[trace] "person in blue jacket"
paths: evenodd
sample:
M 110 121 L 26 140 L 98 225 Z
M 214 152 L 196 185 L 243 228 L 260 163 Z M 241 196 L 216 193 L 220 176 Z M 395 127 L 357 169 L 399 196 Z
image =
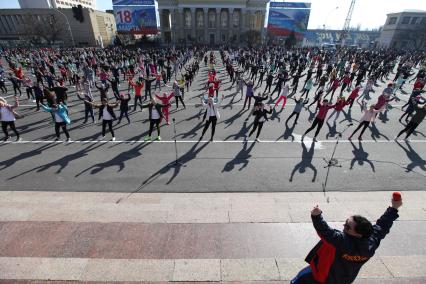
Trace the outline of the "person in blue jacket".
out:
M 344 224 L 344 228 L 343 232 L 329 227 L 327 223 L 323 218 L 321 209 L 317 205 L 311 212 L 311 216 L 314 227 L 321 240 L 310 252 L 305 260 L 310 265 L 300 271 L 290 284 L 315 284 L 319 283 L 328 284 L 349 284 L 353 282 L 358 274 L 362 266 L 373 256 L 381 241 L 388 234 L 393 223 L 399 216 L 398 209 L 402 204 L 402 200 L 396 201 L 392 199 L 392 204 L 373 226 L 366 218 L 359 215 L 355 215 L 348 218 Z
M 55 122 L 55 126 L 56 140 L 57 142 L 60 138 L 60 129 L 61 127 L 67 139 L 66 141 L 69 142 L 71 141 L 69 133 L 67 129 L 67 124 L 68 126 L 71 122 L 71 121 L 68 115 L 68 109 L 66 105 L 62 103 L 58 104 L 52 104 L 51 108 L 43 104 L 41 104 L 42 109 L 46 112 L 52 113 L 54 117 Z

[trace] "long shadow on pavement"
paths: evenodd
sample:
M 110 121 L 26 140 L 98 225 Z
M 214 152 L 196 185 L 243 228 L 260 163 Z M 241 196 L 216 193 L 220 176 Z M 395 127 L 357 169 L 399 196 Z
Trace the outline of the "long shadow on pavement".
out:
M 318 172 L 314 165 L 313 166 L 312 162 L 314 155 L 315 142 L 313 141 L 312 140 L 309 152 L 304 142 L 301 143 L 302 147 L 302 161 L 295 165 L 294 169 L 293 169 L 289 180 L 291 183 L 296 172 L 297 171 L 301 174 L 305 173 L 307 168 L 309 168 L 313 171 L 314 175 L 311 182 L 315 182 L 317 176 L 317 172 Z

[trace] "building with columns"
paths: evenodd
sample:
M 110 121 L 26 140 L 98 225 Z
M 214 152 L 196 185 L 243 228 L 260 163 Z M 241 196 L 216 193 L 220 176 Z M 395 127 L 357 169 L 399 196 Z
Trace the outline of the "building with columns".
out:
M 158 0 L 158 5 L 162 42 L 168 44 L 191 43 L 212 45 L 228 43 L 239 43 L 243 34 L 249 31 L 255 31 L 260 35 L 264 33 L 264 24 L 267 4 L 270 0 L 205 0 L 201 1 L 197 0 Z

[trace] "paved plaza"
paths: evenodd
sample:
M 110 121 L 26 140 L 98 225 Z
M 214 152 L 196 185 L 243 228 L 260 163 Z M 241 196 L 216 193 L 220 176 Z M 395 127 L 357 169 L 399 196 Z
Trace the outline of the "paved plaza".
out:
M 365 133 L 363 142 L 346 140 L 357 125 L 361 115 L 360 105 L 355 103 L 351 112 L 342 114 L 335 126 L 332 121 L 324 125 L 316 143 L 308 134 L 302 142 L 301 137 L 315 116 L 313 107 L 309 110 L 303 109 L 297 124 L 284 124 L 295 105 L 290 98 L 284 111 L 277 107 L 263 128 L 259 143 L 246 137 L 254 121 L 249 111 L 244 109 L 240 94 L 235 94 L 235 84 L 232 88 L 221 60 L 216 67 L 223 82 L 219 93 L 224 95 L 214 141 L 209 143 L 210 131 L 199 141 L 204 123 L 201 102 L 208 71 L 203 63 L 194 82 L 185 96 L 186 109 L 176 107 L 172 99 L 171 116 L 176 122 L 161 127 L 162 141 L 143 142 L 149 128 L 148 110 L 130 112 L 131 125 L 125 119 L 114 128 L 117 141 L 111 141 L 109 134 L 102 140 L 100 123 L 83 124 L 84 104 L 77 99 L 74 87 L 68 91 L 71 123 L 69 127 L 72 142 L 54 141 L 54 126 L 48 113 L 35 111 L 34 103 L 23 98 L 18 112 L 25 116 L 16 122 L 23 141 L 0 143 L 0 283 L 60 283 L 78 281 L 109 283 L 219 282 L 224 283 L 287 283 L 306 264 L 303 259 L 318 239 L 310 220 L 310 211 L 317 203 L 323 210 L 325 219 L 339 230 L 348 216 L 355 213 L 364 215 L 374 222 L 390 204 L 391 191 L 402 191 L 404 202 L 399 218 L 373 258 L 362 269 L 356 283 L 426 283 L 426 194 L 424 190 L 426 178 L 426 123 L 421 123 L 409 142 L 393 140 L 403 126 L 398 119 L 412 89 L 412 84 L 407 84 L 390 111 L 381 113 Z M 378 81 L 371 103 L 375 102 L 387 83 Z M 331 157 L 337 160 L 337 167 L 325 168 Z M 119 88 L 125 92 L 129 86 L 123 82 Z M 11 102 L 13 97 L 10 91 L 5 97 Z M 265 83 L 254 92 L 264 91 Z M 343 132 L 337 147 L 338 132 Z M 176 148 L 179 164 L 175 164 Z M 170 92 L 169 86 L 161 89 Z M 95 101 L 100 98 L 95 91 Z

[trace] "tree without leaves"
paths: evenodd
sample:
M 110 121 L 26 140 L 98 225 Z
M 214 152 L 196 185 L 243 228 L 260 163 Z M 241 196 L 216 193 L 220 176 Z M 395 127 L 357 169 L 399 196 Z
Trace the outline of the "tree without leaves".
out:
M 32 43 L 32 44 L 37 45 L 41 44 L 44 40 L 47 44 L 52 44 L 60 38 L 60 35 L 65 29 L 64 23 L 58 22 L 55 15 L 39 15 L 35 16 L 33 15 L 27 14 L 23 16 L 23 22 L 20 29 L 20 34 Z

